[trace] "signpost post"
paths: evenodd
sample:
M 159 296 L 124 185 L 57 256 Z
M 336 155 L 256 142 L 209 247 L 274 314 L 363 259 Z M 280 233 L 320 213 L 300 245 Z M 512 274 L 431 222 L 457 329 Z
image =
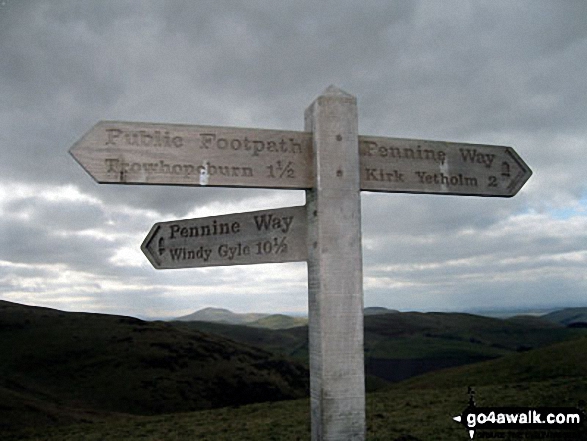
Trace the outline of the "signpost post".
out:
M 313 134 L 315 186 L 306 192 L 308 219 L 308 258 L 310 389 L 313 440 L 363 440 L 365 435 L 365 393 L 363 335 L 363 291 L 360 192 L 358 142 L 358 122 L 356 98 L 330 86 L 305 112 L 305 129 Z
M 155 268 L 162 269 L 300 261 L 308 261 L 309 335 L 312 440 L 365 439 L 365 397 L 363 343 L 363 304 L 360 190 L 394 192 L 510 197 L 518 192 L 531 175 L 530 169 L 511 147 L 366 136 L 359 136 L 356 98 L 331 85 L 305 112 L 305 132 L 220 127 L 104 121 L 97 124 L 69 150 L 72 155 L 98 183 L 279 188 L 306 190 L 306 206 L 156 223 L 140 247 Z

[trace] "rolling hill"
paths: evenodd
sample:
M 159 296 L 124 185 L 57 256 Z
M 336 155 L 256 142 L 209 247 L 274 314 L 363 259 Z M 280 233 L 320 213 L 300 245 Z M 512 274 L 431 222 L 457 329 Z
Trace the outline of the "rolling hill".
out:
M 240 439 L 301 439 L 307 436 L 309 402 L 274 403 L 283 400 L 307 396 L 308 385 L 307 356 L 307 326 L 276 330 L 240 325 L 190 321 L 146 322 L 130 317 L 67 312 L 0 302 L 0 413 L 0 434 L 21 427 L 44 427 L 42 436 L 30 439 L 84 439 L 87 432 L 98 431 L 94 439 L 233 439 L 236 432 Z M 365 357 L 368 381 L 376 377 L 395 382 L 388 390 L 368 396 L 369 429 L 378 439 L 394 439 L 407 434 L 430 439 L 411 427 L 426 417 L 440 426 L 433 439 L 454 439 L 454 428 L 445 416 L 463 409 L 467 384 L 476 386 L 483 395 L 492 399 L 552 400 L 555 406 L 565 394 L 574 399 L 585 389 L 585 329 L 571 329 L 536 317 L 516 317 L 506 320 L 452 313 L 393 313 L 365 316 Z M 61 428 L 46 427 L 67 424 L 85 435 L 67 437 Z M 431 413 L 436 405 L 445 409 L 442 418 Z M 247 403 L 273 401 L 272 405 L 245 406 Z M 391 430 L 387 420 L 403 421 Z M 201 410 L 224 406 L 218 411 Z M 161 415 L 151 418 L 137 415 Z M 455 365 L 459 368 L 439 370 Z M 201 412 L 176 414 L 196 410 Z
M 307 395 L 309 375 L 304 365 L 275 355 L 267 351 L 196 330 L 184 330 L 163 322 L 145 322 L 134 318 L 97 314 L 62 312 L 45 308 L 31 307 L 0 301 L 0 429 L 19 425 L 26 421 L 49 423 L 62 417 L 67 420 L 91 413 L 121 412 L 135 414 L 155 414 L 196 410 L 231 405 L 299 398 Z
M 518 317 L 506 320 L 459 313 L 394 313 L 370 315 L 365 316 L 365 355 L 366 373 L 386 381 L 398 381 L 420 374 L 438 369 L 492 359 L 511 353 L 537 348 L 581 335 L 581 330 L 573 329 L 535 317 Z M 229 325 L 193 321 L 189 322 L 172 322 L 175 326 L 217 334 L 242 343 L 259 347 L 307 363 L 308 357 L 308 326 L 285 329 L 261 329 L 240 325 Z
M 304 317 L 294 317 L 286 315 L 280 314 L 272 314 L 259 319 L 252 322 L 246 323 L 248 326 L 259 327 L 269 329 L 287 329 L 307 325 L 308 319 Z
M 426 374 L 394 385 L 386 390 L 367 395 L 367 440 L 416 441 L 432 440 L 449 441 L 469 439 L 463 427 L 453 421 L 452 417 L 460 414 L 468 402 L 468 385 L 474 386 L 478 406 L 551 407 L 555 406 L 574 407 L 587 396 L 587 337 L 573 340 L 521 353 L 513 353 L 503 358 Z M 169 439 L 180 441 L 197 439 L 207 441 L 250 440 L 298 440 L 309 439 L 309 400 L 304 399 L 268 404 L 256 404 L 180 414 L 147 417 L 111 418 L 99 423 L 76 424 L 71 426 L 49 428 L 6 436 L 7 441 L 30 441 L 34 440 L 55 441 L 89 439 L 134 441 L 139 440 L 151 441 Z M 494 436 L 503 439 L 550 439 L 585 440 L 586 433 L 569 432 L 550 438 L 547 431 L 502 433 Z M 479 433 L 474 439 L 485 438 Z
M 542 316 L 543 319 L 567 326 L 579 323 L 583 323 L 587 324 L 587 308 L 566 308 Z
M 286 329 L 294 327 L 307 325 L 308 321 L 308 317 L 293 316 L 282 314 L 252 313 L 235 313 L 227 309 L 209 307 L 197 311 L 191 314 L 177 318 L 171 321 L 193 321 L 239 325 L 245 325 L 273 329 Z M 364 315 L 373 315 L 395 313 L 399 311 L 381 307 L 368 307 L 364 309 Z

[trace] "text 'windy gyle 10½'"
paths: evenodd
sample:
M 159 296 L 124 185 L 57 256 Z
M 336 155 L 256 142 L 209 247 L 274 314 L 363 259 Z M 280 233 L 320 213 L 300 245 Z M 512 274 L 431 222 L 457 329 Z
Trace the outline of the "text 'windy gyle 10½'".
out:
M 306 227 L 306 210 L 303 206 L 202 218 L 173 221 L 155 224 L 140 247 L 155 268 L 161 269 L 250 264 L 302 261 L 307 260 Z
M 363 301 L 360 190 L 391 192 L 507 197 L 515 195 L 531 175 L 530 169 L 511 147 L 367 136 L 359 136 L 356 98 L 331 85 L 305 110 L 305 131 L 285 131 L 245 128 L 104 121 L 97 124 L 71 148 L 70 153 L 98 183 L 247 187 L 306 190 L 306 206 L 267 210 L 156 223 L 146 237 L 141 249 L 155 268 L 164 269 L 302 261 L 306 261 L 308 269 L 309 338 L 311 399 L 311 431 L 313 440 L 365 439 L 365 387 L 363 349 Z

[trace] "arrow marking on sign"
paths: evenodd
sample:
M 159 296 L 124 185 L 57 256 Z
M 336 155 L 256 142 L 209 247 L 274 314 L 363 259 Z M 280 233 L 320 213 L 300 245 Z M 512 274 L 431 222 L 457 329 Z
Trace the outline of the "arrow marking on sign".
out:
M 301 206 L 225 215 L 165 222 L 154 224 L 140 248 L 155 268 L 160 269 L 216 266 L 303 261 L 307 260 L 306 227 L 306 206 Z

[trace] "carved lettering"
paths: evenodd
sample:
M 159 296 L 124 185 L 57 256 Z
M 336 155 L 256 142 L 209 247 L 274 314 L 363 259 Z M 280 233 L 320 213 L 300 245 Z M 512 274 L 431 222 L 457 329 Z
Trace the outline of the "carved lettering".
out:
M 374 169 L 365 167 L 366 181 L 388 182 L 401 183 L 405 182 L 404 174 L 396 170 L 390 171 L 386 171 L 383 169 Z
M 454 175 L 450 175 L 442 173 L 432 173 L 425 171 L 415 171 L 414 173 L 418 176 L 420 184 L 431 184 L 442 185 L 448 187 L 453 186 L 478 187 L 478 181 L 476 177 L 472 177 L 466 176 L 461 173 Z
M 281 254 L 287 254 L 289 248 L 287 242 L 287 236 L 279 238 L 280 237 L 274 237 L 270 239 L 255 243 L 256 255 Z
M 489 168 L 490 168 L 496 155 L 494 154 L 484 154 L 479 152 L 475 149 L 465 149 L 461 148 L 460 151 L 463 162 L 466 162 L 482 164 Z
M 223 244 L 218 247 L 218 253 L 219 257 L 226 259 L 230 261 L 234 259 L 235 257 L 248 256 L 252 253 L 249 245 L 243 245 L 243 244 L 239 242 L 234 245 Z
M 153 163 L 125 162 L 115 158 L 105 158 L 106 172 L 118 175 L 129 173 L 150 175 L 155 174 L 166 174 L 177 175 L 187 177 L 195 174 L 199 176 L 204 172 L 209 176 L 221 175 L 227 177 L 254 177 L 253 170 L 251 167 L 243 167 L 224 165 L 209 164 L 206 166 L 202 165 L 196 166 L 192 164 L 181 163 L 179 164 L 168 163 L 162 160 Z
M 212 143 L 215 137 L 215 133 L 201 133 L 200 136 L 201 144 L 201 148 L 204 149 L 209 149 L 212 145 Z
M 292 223 L 294 218 L 293 216 L 279 217 L 275 216 L 272 214 L 262 214 L 264 215 L 254 216 L 254 221 L 258 231 L 281 230 L 284 234 L 288 232 Z
M 110 129 L 106 129 L 107 140 L 104 144 L 115 146 L 120 144 L 125 145 L 147 147 L 173 147 L 178 148 L 183 147 L 184 143 L 183 137 L 179 136 L 172 136 L 169 131 L 151 130 L 127 131 L 116 128 L 112 128 Z
M 302 144 L 293 138 L 287 139 L 283 138 L 267 141 L 255 139 L 251 139 L 247 137 L 239 138 L 230 138 L 220 137 L 215 133 L 200 133 L 200 149 L 206 149 L 215 148 L 221 150 L 225 150 L 230 147 L 234 151 L 242 151 L 247 152 L 256 157 L 263 154 L 265 152 L 276 153 L 303 154 Z
M 221 175 L 227 177 L 253 177 L 253 169 L 250 167 L 227 166 L 210 164 L 206 167 L 202 165 L 197 167 L 198 174 L 200 174 L 205 171 L 206 171 L 209 176 Z
M 429 148 L 422 148 L 419 144 L 414 148 L 408 147 L 386 146 L 375 141 L 364 139 L 360 141 L 360 152 L 361 156 L 388 158 L 397 161 L 401 160 L 422 161 L 428 161 L 443 164 L 445 163 L 447 154 L 444 150 L 437 150 Z
M 213 220 L 210 224 L 206 224 L 198 226 L 181 226 L 181 224 L 171 224 L 169 228 L 169 239 L 182 238 L 213 236 L 231 234 L 237 234 L 241 231 L 241 227 L 240 223 L 236 221 L 231 223 L 227 223 L 217 222 L 217 220 Z
M 190 249 L 186 247 L 170 248 L 169 251 L 172 261 L 199 260 L 206 262 L 208 262 L 212 253 L 212 249 L 201 246 L 197 249 Z

